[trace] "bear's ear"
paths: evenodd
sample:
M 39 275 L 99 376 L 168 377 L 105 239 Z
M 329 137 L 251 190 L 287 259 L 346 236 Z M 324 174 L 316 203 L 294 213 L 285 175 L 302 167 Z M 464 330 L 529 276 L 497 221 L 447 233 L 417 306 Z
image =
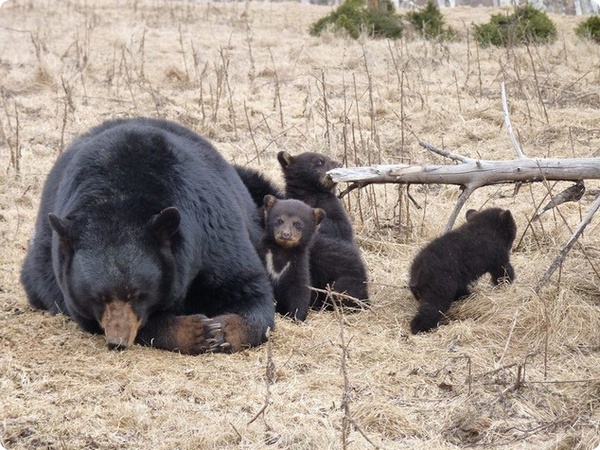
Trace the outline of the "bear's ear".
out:
M 511 210 L 503 210 L 500 214 L 500 220 L 506 224 L 512 223 L 514 220 L 510 211 Z
M 60 249 L 67 254 L 71 253 L 73 246 L 73 242 L 71 228 L 71 224 L 69 219 L 63 219 L 52 213 L 48 213 L 48 218 L 51 228 L 56 232 L 59 238 L 60 245 L 59 246 Z
M 279 162 L 283 170 L 285 170 L 292 164 L 294 159 L 290 154 L 285 151 L 280 151 L 277 156 Z
M 152 218 L 150 222 L 150 228 L 151 230 L 159 240 L 164 241 L 168 240 L 176 233 L 179 228 L 181 220 L 181 215 L 179 211 L 176 207 L 169 207 L 164 209 L 157 215 Z
M 319 208 L 314 208 L 313 210 L 313 214 L 315 222 L 315 226 L 316 224 L 317 226 L 325 219 L 326 215 L 325 211 L 323 209 Z
M 58 216 L 52 213 L 48 213 L 48 218 L 51 228 L 55 231 L 60 238 L 64 240 L 69 240 L 70 237 L 69 233 L 70 229 L 70 225 L 68 220 L 59 218 Z
M 275 196 L 271 195 L 265 195 L 263 199 L 263 204 L 266 211 L 270 210 L 275 204 L 277 202 L 277 198 Z
M 466 220 L 468 221 L 472 219 L 475 214 L 477 214 L 478 211 L 474 209 L 469 209 L 466 213 Z

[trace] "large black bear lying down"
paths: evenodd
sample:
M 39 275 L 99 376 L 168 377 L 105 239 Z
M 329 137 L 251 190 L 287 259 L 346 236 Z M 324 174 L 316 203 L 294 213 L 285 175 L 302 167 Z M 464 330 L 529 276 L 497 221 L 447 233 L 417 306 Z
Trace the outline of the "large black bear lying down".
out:
M 274 327 L 274 309 L 272 292 L 266 272 L 255 249 L 262 234 L 255 205 L 236 172 L 208 141 L 184 127 L 162 120 L 139 118 L 106 122 L 77 139 L 59 158 L 46 180 L 34 235 L 23 265 L 21 279 L 32 306 L 55 313 L 61 312 L 70 316 L 86 331 L 104 334 L 110 348 L 124 349 L 136 343 L 191 354 L 213 351 L 235 351 L 265 342 L 267 329 Z
M 314 208 L 322 208 L 327 215 L 320 227 L 320 234 L 344 240 L 350 242 L 354 242 L 354 233 L 350 219 L 340 200 L 335 196 L 336 185 L 326 173 L 330 170 L 341 167 L 341 163 L 319 153 L 307 152 L 294 156 L 284 151 L 280 151 L 277 156 L 282 169 L 285 181 L 285 191 L 286 198 L 297 199 L 302 201 Z
M 310 303 L 309 251 L 319 226 L 326 214 L 320 209 L 314 209 L 299 200 L 278 200 L 274 196 L 268 195 L 264 197 L 263 218 L 265 231 L 259 252 L 265 266 L 273 287 L 276 304 L 276 311 L 297 320 L 302 321 L 306 319 Z
M 473 282 L 486 273 L 490 273 L 494 284 L 504 281 L 511 282 L 515 279 L 514 270 L 509 260 L 510 249 L 516 236 L 516 224 L 510 211 L 497 208 L 491 208 L 480 211 L 470 210 L 466 214 L 467 223 L 434 240 L 419 252 L 412 263 L 409 286 L 415 298 L 422 303 L 411 323 L 411 331 L 415 334 L 436 328 L 446 312 L 454 301 L 469 294 L 469 284 Z

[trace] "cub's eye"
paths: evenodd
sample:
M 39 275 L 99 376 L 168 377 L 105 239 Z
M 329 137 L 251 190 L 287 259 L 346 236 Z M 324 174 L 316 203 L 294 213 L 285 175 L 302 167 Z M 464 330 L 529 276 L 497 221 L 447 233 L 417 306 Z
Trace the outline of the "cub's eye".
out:
M 304 227 L 303 226 L 302 222 L 296 221 L 293 224 L 293 225 L 296 229 L 300 230 Z
M 285 221 L 281 218 L 278 218 L 276 222 L 278 225 L 282 225 L 284 222 Z
M 317 159 L 316 166 L 318 166 L 319 167 L 324 165 L 325 163 L 324 159 L 319 159 L 318 161 Z

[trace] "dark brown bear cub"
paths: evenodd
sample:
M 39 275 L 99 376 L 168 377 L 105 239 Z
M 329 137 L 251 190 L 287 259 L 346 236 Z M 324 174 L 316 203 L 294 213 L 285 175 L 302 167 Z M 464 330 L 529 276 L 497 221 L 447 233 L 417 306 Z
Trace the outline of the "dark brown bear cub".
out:
M 516 234 L 516 225 L 510 211 L 497 208 L 491 208 L 480 211 L 470 210 L 466 213 L 467 223 L 434 240 L 419 252 L 412 263 L 409 286 L 415 298 L 422 303 L 411 323 L 411 331 L 415 334 L 436 328 L 446 312 L 454 301 L 469 295 L 469 284 L 473 282 L 486 273 L 491 273 L 493 284 L 498 284 L 503 281 L 512 282 L 515 278 L 514 270 L 509 261 L 509 253 Z
M 282 150 L 277 156 L 282 169 L 285 181 L 286 198 L 299 199 L 314 208 L 320 208 L 325 211 L 326 217 L 320 227 L 321 235 L 342 239 L 353 243 L 354 235 L 351 223 L 342 203 L 337 197 L 335 191 L 336 185 L 326 173 L 330 170 L 341 167 L 340 163 L 320 153 L 307 152 L 294 156 Z
M 263 217 L 265 231 L 259 252 L 265 266 L 273 288 L 276 305 L 276 311 L 300 321 L 304 321 L 307 317 L 310 301 L 309 250 L 319 225 L 325 216 L 324 210 L 312 208 L 298 200 L 279 200 L 270 194 L 264 197 Z

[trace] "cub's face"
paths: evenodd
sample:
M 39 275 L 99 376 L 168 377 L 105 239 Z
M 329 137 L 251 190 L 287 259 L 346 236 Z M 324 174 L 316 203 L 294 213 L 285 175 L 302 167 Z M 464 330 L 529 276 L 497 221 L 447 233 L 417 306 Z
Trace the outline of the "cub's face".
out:
M 328 171 L 342 167 L 342 164 L 325 155 L 312 152 L 308 152 L 302 153 L 296 156 L 292 156 L 288 153 L 283 151 L 278 154 L 278 159 L 283 170 L 285 177 L 300 178 L 308 185 L 319 187 L 324 190 L 331 191 L 335 189 L 336 184 L 327 174 Z
M 302 202 L 297 200 L 277 200 L 274 196 L 267 195 L 264 201 L 264 217 L 265 229 L 268 237 L 272 239 L 278 246 L 285 248 L 292 248 L 308 244 L 317 230 L 318 225 L 323 219 L 325 215 L 324 211 L 320 209 L 314 209 Z
M 307 229 L 307 224 L 299 217 L 295 215 L 281 214 L 274 213 L 269 215 L 269 218 L 267 224 L 267 232 L 272 235 L 275 242 L 280 246 L 286 248 L 296 247 L 300 245 L 307 233 L 312 234 L 312 230 Z

